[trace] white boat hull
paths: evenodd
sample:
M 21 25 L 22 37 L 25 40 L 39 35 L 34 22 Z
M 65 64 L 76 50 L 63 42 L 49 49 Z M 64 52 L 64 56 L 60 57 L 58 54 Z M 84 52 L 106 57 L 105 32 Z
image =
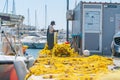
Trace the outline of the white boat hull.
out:
M 23 44 L 28 46 L 29 49 L 43 49 L 45 47 L 45 43 L 35 43 L 23 42 Z

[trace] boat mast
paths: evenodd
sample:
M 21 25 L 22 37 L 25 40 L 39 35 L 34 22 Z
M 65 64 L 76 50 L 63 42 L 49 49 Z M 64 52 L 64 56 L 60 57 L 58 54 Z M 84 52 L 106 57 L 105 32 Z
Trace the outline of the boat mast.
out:
M 28 7 L 28 26 L 31 30 L 31 27 L 30 24 L 31 26 L 30 21 L 30 11 Z M 28 29 L 28 31 L 29 31 L 29 30 Z
M 30 20 L 29 16 L 30 16 L 29 12 L 29 8 L 28 7 L 28 27 L 30 25 L 30 21 L 29 20 Z
M 75 0 L 75 7 L 77 4 L 77 0 Z
M 6 7 L 6 12 L 5 13 L 8 13 L 8 0 L 6 0 L 3 10 L 4 13 L 5 9 Z
M 35 9 L 35 31 L 37 28 L 37 11 Z
M 47 5 L 45 5 L 45 30 L 47 26 Z
M 12 14 L 16 14 L 15 3 L 15 1 L 13 0 L 13 5 L 12 10 Z

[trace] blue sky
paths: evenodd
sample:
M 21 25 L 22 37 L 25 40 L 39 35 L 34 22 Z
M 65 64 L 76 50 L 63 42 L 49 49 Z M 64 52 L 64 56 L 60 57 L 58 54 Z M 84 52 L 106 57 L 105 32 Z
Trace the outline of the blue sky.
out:
M 37 13 L 37 24 L 39 27 L 40 28 L 44 28 L 45 26 L 45 4 L 47 7 L 47 17 L 46 21 L 47 19 L 46 23 L 47 21 L 46 26 L 48 26 L 49 25 L 51 20 L 55 20 L 56 22 L 56 28 L 60 29 L 64 28 L 62 29 L 66 29 L 66 2 L 68 1 L 64 0 L 15 0 L 16 12 L 17 15 L 24 15 L 25 17 L 24 23 L 27 24 L 28 24 L 28 7 L 29 9 L 30 20 L 29 21 L 31 25 L 35 25 L 35 9 Z M 72 9 L 75 7 L 75 1 L 77 1 L 77 3 L 80 3 L 78 2 L 82 0 L 80 0 L 69 0 L 69 8 Z M 4 7 L 5 3 L 6 0 L 0 0 L 0 12 L 2 12 Z M 11 13 L 12 9 L 12 1 L 14 0 L 8 0 L 9 2 L 9 8 L 8 12 Z M 96 1 L 100 2 L 104 0 L 83 0 L 81 1 Z M 112 2 L 120 2 L 119 0 L 112 0 Z M 103 1 L 108 1 L 108 2 L 111 0 L 105 0 Z M 71 24 L 69 27 L 71 28 Z

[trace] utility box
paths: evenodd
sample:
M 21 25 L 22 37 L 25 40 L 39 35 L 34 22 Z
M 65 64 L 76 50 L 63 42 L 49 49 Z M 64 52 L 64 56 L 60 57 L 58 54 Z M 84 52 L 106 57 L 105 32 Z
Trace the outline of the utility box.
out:
M 66 14 L 67 21 L 68 20 L 73 20 L 74 16 L 73 10 L 68 10 Z
M 81 35 L 78 37 L 81 37 L 81 41 L 79 42 L 78 40 L 80 39 L 76 39 L 76 42 L 79 43 L 78 48 L 82 49 L 80 50 L 82 51 L 87 49 L 88 50 L 92 53 L 100 54 L 104 54 L 111 55 L 111 43 L 113 39 L 113 35 L 117 32 L 120 31 L 120 3 L 115 3 L 99 2 L 83 2 L 81 1 L 75 8 L 73 11 L 74 11 L 74 20 L 72 22 L 72 35 Z

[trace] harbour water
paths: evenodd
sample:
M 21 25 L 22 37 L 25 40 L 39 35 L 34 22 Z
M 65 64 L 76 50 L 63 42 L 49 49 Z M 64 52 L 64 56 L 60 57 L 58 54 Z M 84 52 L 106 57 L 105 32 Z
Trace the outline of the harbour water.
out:
M 26 52 L 31 55 L 36 59 L 39 55 L 39 51 L 42 49 L 27 49 Z

